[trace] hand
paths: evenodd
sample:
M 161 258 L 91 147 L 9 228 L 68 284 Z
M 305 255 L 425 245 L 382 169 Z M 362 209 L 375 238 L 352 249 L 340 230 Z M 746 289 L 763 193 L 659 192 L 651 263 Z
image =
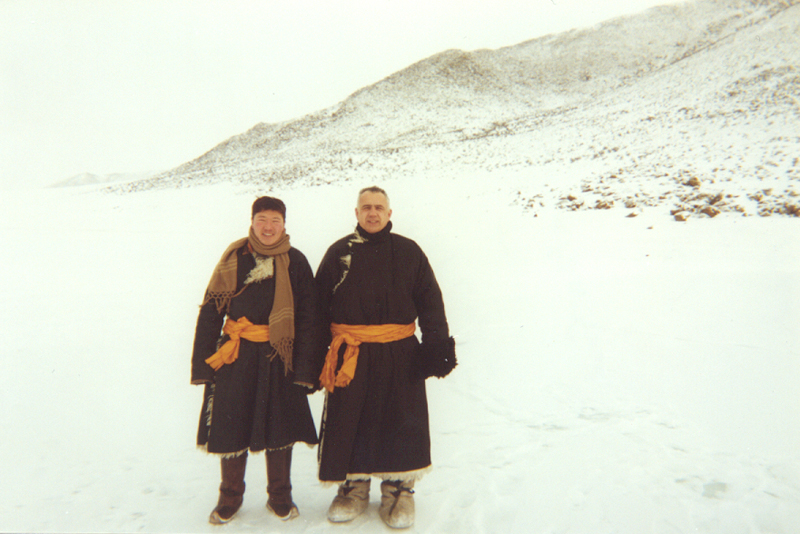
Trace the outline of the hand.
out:
M 424 342 L 418 346 L 416 360 L 411 368 L 410 378 L 412 381 L 421 379 L 423 380 L 433 376 L 440 378 L 447 376 L 457 365 L 455 350 L 455 341 L 453 337 L 443 340 L 439 340 L 432 342 Z

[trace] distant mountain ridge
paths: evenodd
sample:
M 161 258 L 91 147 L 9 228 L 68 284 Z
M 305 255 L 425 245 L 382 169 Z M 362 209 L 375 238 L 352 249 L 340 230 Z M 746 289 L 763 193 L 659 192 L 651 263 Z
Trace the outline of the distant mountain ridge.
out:
M 666 204 L 699 213 L 681 187 L 693 178 L 701 183 L 737 182 L 743 176 L 769 182 L 778 180 L 781 198 L 794 195 L 800 167 L 790 154 L 800 154 L 800 0 L 699 0 L 692 3 L 656 7 L 634 16 L 622 17 L 589 28 L 547 36 L 497 50 L 448 50 L 416 63 L 358 91 L 336 106 L 284 123 L 255 125 L 251 130 L 224 141 L 200 157 L 150 179 L 110 187 L 121 192 L 232 182 L 264 187 L 277 182 L 313 185 L 355 179 L 371 181 L 431 171 L 454 177 L 463 172 L 502 170 L 552 176 L 549 192 L 533 179 L 530 191 L 520 191 L 518 201 L 530 207 L 547 202 L 577 210 L 598 206 L 579 197 L 634 174 L 639 185 L 614 186 L 612 193 L 593 200 L 642 206 Z M 729 202 L 727 210 L 745 211 L 742 203 Z M 756 192 L 737 188 L 736 196 L 752 197 Z M 782 212 L 780 202 L 774 206 L 749 207 Z
M 158 174 L 158 172 L 126 173 L 95 174 L 87 172 L 84 172 L 54 183 L 49 186 L 54 188 L 61 187 L 69 187 L 90 185 L 107 184 L 118 182 L 127 182 L 144 180 Z

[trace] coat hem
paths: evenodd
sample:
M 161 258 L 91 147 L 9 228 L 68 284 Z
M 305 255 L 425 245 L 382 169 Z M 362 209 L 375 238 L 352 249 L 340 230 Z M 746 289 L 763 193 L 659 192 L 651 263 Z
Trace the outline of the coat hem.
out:
M 317 445 L 302 441 L 296 441 L 284 446 L 273 448 L 267 448 L 255 450 L 248 447 L 239 451 L 222 453 L 218 452 L 209 452 L 207 448 L 207 444 L 197 445 L 197 449 L 209 455 L 216 456 L 226 459 L 239 457 L 249 452 L 254 454 L 266 451 L 271 452 L 284 450 L 293 448 L 296 443 L 305 443 L 310 448 L 312 449 Z
M 213 452 L 208 451 L 206 443 L 202 445 L 197 445 L 197 449 L 209 455 L 213 456 L 217 456 L 223 459 L 229 459 L 238 457 L 247 454 L 249 451 L 249 447 L 239 451 L 223 453 Z
M 348 473 L 345 480 L 336 481 L 326 480 L 320 480 L 321 484 L 326 487 L 338 484 L 342 484 L 348 481 L 365 481 L 369 480 L 373 477 L 379 478 L 383 480 L 407 482 L 414 482 L 420 480 L 433 469 L 431 464 L 420 469 L 410 471 L 398 472 L 353 473 Z

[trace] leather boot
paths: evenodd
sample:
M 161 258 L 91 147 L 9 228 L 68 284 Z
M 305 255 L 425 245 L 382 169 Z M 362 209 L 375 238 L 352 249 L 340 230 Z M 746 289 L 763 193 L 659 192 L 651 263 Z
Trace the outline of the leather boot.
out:
M 413 490 L 414 482 L 392 481 L 383 481 L 381 484 L 381 504 L 379 510 L 379 514 L 382 519 L 389 527 L 398 529 L 412 527 L 415 517 L 415 507 L 413 495 Z
M 209 518 L 209 522 L 213 524 L 223 524 L 229 522 L 240 508 L 243 501 L 243 496 L 245 489 L 245 483 L 244 479 L 247 460 L 247 452 L 234 458 L 221 458 L 221 473 L 222 481 L 220 487 L 220 495 L 217 505 L 212 512 Z
M 337 494 L 329 508 L 327 516 L 330 521 L 336 523 L 351 521 L 364 512 L 369 503 L 370 480 L 362 481 L 347 481 L 339 487 Z
M 299 516 L 298 508 L 292 500 L 290 474 L 291 470 L 292 448 L 288 448 L 266 452 L 267 472 L 268 485 L 267 489 L 268 495 L 267 508 L 282 520 L 287 521 Z

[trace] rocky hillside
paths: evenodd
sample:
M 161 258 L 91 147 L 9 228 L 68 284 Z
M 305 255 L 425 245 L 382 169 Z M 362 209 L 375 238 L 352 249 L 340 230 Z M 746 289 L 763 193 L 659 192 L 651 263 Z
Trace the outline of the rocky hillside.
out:
M 446 51 L 419 62 L 357 92 L 334 107 L 280 124 L 262 124 L 231 138 L 196 159 L 153 178 L 110 187 L 116 191 L 193 186 L 228 181 L 262 187 L 278 182 L 311 185 L 345 180 L 376 181 L 424 173 L 453 178 L 478 171 L 501 184 L 508 175 L 527 177 L 514 182 L 516 204 L 533 212 L 549 205 L 570 210 L 624 207 L 632 215 L 648 205 L 668 209 L 679 219 L 728 213 L 800 215 L 800 0 L 700 0 L 690 3 L 654 8 L 638 15 L 612 20 L 588 29 L 547 36 L 498 50 Z

